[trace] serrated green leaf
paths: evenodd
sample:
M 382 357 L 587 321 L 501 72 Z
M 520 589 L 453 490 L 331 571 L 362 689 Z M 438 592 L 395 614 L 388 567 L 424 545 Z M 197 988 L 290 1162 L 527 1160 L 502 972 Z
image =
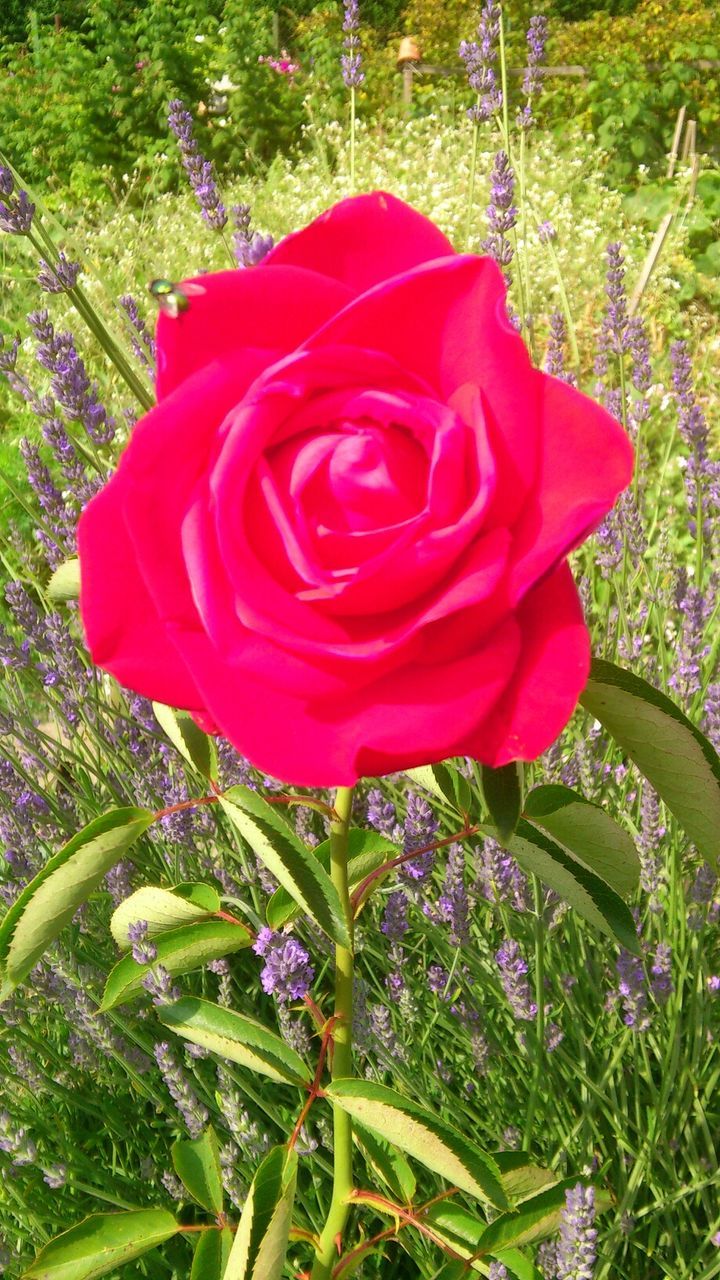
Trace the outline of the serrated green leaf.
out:
M 214 1130 L 210 1127 L 196 1139 L 191 1140 L 179 1139 L 173 1145 L 171 1151 L 174 1168 L 184 1186 L 192 1197 L 207 1210 L 217 1216 L 223 1211 L 223 1186 L 218 1143 Z
M 233 1241 L 233 1233 L 227 1228 L 220 1230 L 210 1228 L 199 1236 L 190 1273 L 190 1280 L 223 1280 Z
M 284 1267 L 291 1224 L 297 1173 L 297 1154 L 282 1147 L 276 1147 L 268 1154 L 257 1171 L 244 1207 L 223 1280 L 280 1280 Z
M 422 787 L 438 799 L 446 803 L 463 817 L 469 816 L 477 806 L 471 786 L 455 766 L 448 762 L 444 762 L 431 765 L 417 767 L 406 771 L 406 775 L 417 785 Z
M 520 1151 L 502 1151 L 490 1153 L 500 1171 L 502 1185 L 511 1201 L 515 1203 L 523 1200 L 558 1181 L 558 1177 L 551 1170 L 534 1164 L 528 1153 Z
M 687 835 L 706 859 L 716 865 L 720 857 L 720 758 L 708 740 L 670 699 L 637 676 L 603 660 L 594 659 L 589 680 L 580 700 L 585 709 L 604 726 L 626 755 L 631 758 L 675 816 Z
M 298 904 L 335 941 L 346 948 L 350 946 L 349 932 L 338 893 L 329 875 L 284 820 L 265 800 L 247 787 L 235 786 L 221 796 L 220 804 L 230 820 L 263 863 Z
M 72 557 L 65 561 L 52 573 L 47 586 L 47 595 L 51 601 L 62 603 L 78 600 L 80 595 L 80 562 L 78 557 Z
M 583 1180 L 573 1177 L 559 1182 L 523 1202 L 514 1213 L 499 1215 L 483 1232 L 478 1248 L 482 1256 L 494 1255 L 499 1250 L 522 1247 L 546 1238 L 556 1232 L 560 1223 L 561 1214 L 566 1204 L 565 1193 L 580 1183 L 584 1184 Z M 596 1200 L 596 1209 L 601 1208 Z
M 205 883 L 184 882 L 172 887 L 172 893 L 210 914 L 216 913 L 221 908 L 221 898 L 216 889 Z
M 213 1052 L 224 1058 L 238 1063 L 279 1082 L 301 1085 L 311 1083 L 312 1074 L 298 1054 L 279 1037 L 254 1020 L 206 1000 L 194 997 L 185 997 L 175 1003 L 158 1008 L 157 1015 L 160 1021 L 180 1036 Z
M 351 893 L 369 874 L 402 853 L 401 849 L 386 837 L 371 830 L 351 828 L 348 833 L 348 880 Z M 273 894 L 268 903 L 266 914 L 268 925 L 277 931 L 299 914 L 299 907 L 287 890 L 281 887 Z M 329 871 L 331 858 L 331 842 L 327 839 L 314 849 L 313 854 L 325 871 Z M 378 877 L 379 884 L 383 877 Z
M 24 1274 L 26 1280 L 92 1280 L 113 1271 L 161 1244 L 181 1230 L 173 1215 L 165 1210 L 159 1209 L 96 1215 L 88 1218 L 49 1242 Z
M 589 870 L 566 850 L 542 831 L 521 819 L 515 833 L 505 845 L 525 871 L 536 875 L 548 886 L 554 890 L 582 916 L 604 933 L 620 942 L 622 946 L 634 953 L 638 952 L 639 945 L 633 917 L 627 905 L 606 882 Z M 494 830 L 488 826 L 485 833 L 492 835 Z
M 26 887 L 4 917 L 0 926 L 0 965 L 3 971 L 3 996 L 24 978 L 50 944 L 71 920 L 77 910 L 99 886 L 108 870 L 121 859 L 139 836 L 149 827 L 154 815 L 148 810 L 128 807 L 112 811 L 94 820 L 73 837 L 42 869 Z
M 525 814 L 534 827 L 540 827 L 567 849 L 587 867 L 603 879 L 622 896 L 627 897 L 638 885 L 640 868 L 639 857 L 632 838 L 609 813 L 576 792 L 559 784 L 536 787 L 527 797 L 525 803 Z
M 123 901 L 113 914 L 110 927 L 113 938 L 121 950 L 130 947 L 129 928 L 140 921 L 148 923 L 148 937 L 154 937 L 162 933 L 216 914 L 221 905 L 219 893 L 206 886 L 199 886 L 209 890 L 206 902 L 212 900 L 211 910 L 199 906 L 185 896 L 157 886 L 145 886 Z
M 152 705 L 156 719 L 170 740 L 186 761 L 208 780 L 215 781 L 217 777 L 217 753 L 214 739 L 201 730 L 187 711 L 178 710 L 154 701 Z
M 498 1215 L 491 1224 L 480 1221 L 460 1205 L 449 1202 L 440 1202 L 430 1207 L 424 1218 L 457 1252 L 468 1258 L 476 1256 L 478 1260 L 497 1256 L 505 1251 L 540 1241 L 557 1231 L 562 1211 L 565 1207 L 565 1192 L 578 1184 L 578 1178 L 570 1178 L 556 1183 L 522 1202 L 515 1210 Z M 472 1269 L 485 1270 L 479 1265 Z
M 481 765 L 481 774 L 484 799 L 499 840 L 504 846 L 517 827 L 522 810 L 522 778 L 521 767 L 516 761 L 497 768 Z
M 327 1097 L 349 1114 L 431 1170 L 467 1192 L 489 1202 L 498 1208 L 509 1208 L 509 1201 L 501 1185 L 499 1169 L 492 1159 L 450 1125 L 396 1091 L 385 1086 L 362 1080 L 345 1079 L 334 1081 L 326 1090 Z
M 413 1200 L 416 1190 L 416 1179 L 408 1162 L 402 1153 L 372 1130 L 355 1120 L 353 1124 L 353 1135 L 375 1175 L 383 1180 L 400 1203 L 410 1204 Z
M 155 943 L 157 955 L 154 963 L 163 967 L 174 977 L 196 969 L 209 962 L 249 946 L 253 935 L 248 928 L 223 921 L 208 921 L 188 925 L 157 936 Z M 142 981 L 151 968 L 150 964 L 140 964 L 130 955 L 125 955 L 111 971 L 107 980 L 100 1012 L 104 1012 L 143 993 Z

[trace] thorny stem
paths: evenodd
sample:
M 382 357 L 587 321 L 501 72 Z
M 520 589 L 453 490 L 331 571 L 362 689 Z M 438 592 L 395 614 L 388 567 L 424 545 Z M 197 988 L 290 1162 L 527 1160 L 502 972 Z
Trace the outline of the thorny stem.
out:
M 366 1253 L 372 1249 L 378 1244 L 397 1235 L 400 1230 L 412 1223 L 406 1221 L 399 1221 L 396 1225 L 386 1228 L 380 1232 L 358 1245 L 342 1258 L 333 1271 L 331 1280 L 341 1280 L 342 1276 Z M 453 1187 L 440 1193 L 426 1202 L 415 1211 L 417 1217 L 423 1214 L 436 1203 L 449 1198 L 457 1194 L 457 1188 Z
M 323 1032 L 322 1041 L 316 1069 L 307 1100 L 303 1106 L 288 1143 L 288 1149 L 293 1150 L 299 1136 L 303 1125 L 311 1107 L 321 1092 L 320 1087 L 328 1048 L 332 1040 L 335 1018 L 331 1017 Z
M 332 1080 L 350 1076 L 352 1072 L 352 1033 L 354 958 L 352 947 L 352 919 L 348 887 L 347 846 L 353 794 L 352 787 L 339 787 L 334 801 L 337 818 L 331 826 L 331 878 L 338 893 L 350 936 L 350 948 L 337 944 L 335 951 L 335 1006 L 333 1040 Z M 352 1190 L 352 1124 L 350 1116 L 335 1104 L 333 1110 L 334 1134 L 334 1173 L 332 1198 L 326 1221 L 318 1242 L 316 1258 L 311 1273 L 311 1280 L 330 1280 L 350 1208 L 349 1197 Z

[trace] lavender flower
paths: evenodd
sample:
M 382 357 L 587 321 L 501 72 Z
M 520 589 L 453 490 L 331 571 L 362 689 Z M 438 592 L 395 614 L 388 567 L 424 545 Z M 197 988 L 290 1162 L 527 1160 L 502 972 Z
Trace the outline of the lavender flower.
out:
M 66 1185 L 67 1179 L 67 1166 L 64 1164 L 55 1164 L 43 1170 L 43 1180 L 52 1190 L 57 1190 Z
M 618 994 L 622 1002 L 624 1024 L 638 1033 L 643 1033 L 650 1025 L 651 1020 L 648 1011 L 648 1000 L 644 969 L 640 959 L 622 947 L 615 966 L 619 977 Z
M 389 940 L 395 942 L 401 940 L 408 930 L 407 912 L 408 908 L 408 900 L 404 891 L 400 889 L 391 893 L 387 900 L 381 924 L 381 930 Z
M 529 909 L 529 889 L 527 879 L 515 859 L 492 838 L 487 838 L 482 846 L 475 851 L 475 859 L 478 875 L 476 889 L 491 903 L 509 902 L 517 911 L 525 911 Z
M 229 963 L 226 959 L 222 958 L 210 962 L 207 968 L 219 978 L 218 991 L 218 1003 L 223 1007 L 231 1007 L 232 1003 L 232 981 Z
M 450 940 L 453 945 L 463 945 L 469 941 L 469 902 L 465 879 L 465 853 L 461 844 L 455 843 L 449 847 L 447 866 L 443 892 L 439 901 L 440 911 L 450 927 Z
M 287 1005 L 279 1004 L 277 1011 L 278 1025 L 283 1038 L 301 1057 L 306 1058 L 312 1053 L 312 1042 L 308 1028 L 302 1020 L 291 1013 Z
M 502 107 L 502 92 L 498 86 L 494 65 L 497 61 L 501 14 L 499 5 L 492 0 L 485 0 L 477 30 L 478 40 L 460 42 L 459 55 L 465 66 L 469 86 L 477 94 L 477 102 L 466 112 L 474 124 L 488 119 Z
M 660 806 L 657 794 L 648 782 L 644 782 L 642 791 L 640 831 L 637 841 L 637 845 L 640 858 L 640 886 L 649 896 L 648 906 L 651 912 L 658 915 L 662 910 L 662 897 L 666 883 L 666 875 L 662 859 L 658 852 L 658 846 L 665 834 L 665 828 L 660 825 Z
M 96 384 L 91 383 L 84 363 L 77 351 L 72 333 L 66 332 L 56 333 L 45 309 L 29 314 L 28 319 L 37 342 L 36 357 L 39 363 L 51 373 L 51 391 L 68 419 L 80 421 L 94 443 L 101 445 L 111 443 L 115 433 L 115 424 L 100 401 Z
M 379 788 L 373 788 L 368 793 L 367 799 L 366 816 L 368 824 L 377 831 L 388 836 L 392 835 L 397 821 L 395 805 L 383 793 Z
M 439 827 L 439 823 L 426 799 L 417 793 L 410 790 L 408 796 L 403 838 L 403 853 L 408 853 L 432 843 Z M 401 874 L 412 880 L 422 881 L 429 875 L 434 861 L 434 852 L 430 851 L 416 860 L 412 860 L 401 865 Z
M 683 702 L 689 702 L 702 687 L 704 661 L 710 653 L 710 645 L 705 642 L 705 627 L 714 607 L 713 592 L 705 592 L 695 584 L 689 583 L 685 572 L 681 571 L 678 575 L 676 598 L 681 615 L 680 633 L 675 648 L 677 665 L 669 680 L 670 687 L 676 691 Z
M 521 129 L 529 129 L 534 122 L 532 100 L 539 94 L 542 84 L 541 66 L 543 62 L 548 31 L 547 26 L 547 18 L 542 14 L 531 17 L 526 37 L 528 54 L 523 84 L 523 91 L 528 101 L 518 116 L 518 124 Z
M 607 299 L 601 329 L 601 351 L 611 351 L 620 356 L 624 355 L 629 349 L 627 298 L 625 288 L 625 269 L 621 243 L 613 242 L 607 245 L 606 255 L 608 264 L 606 278 L 605 291 Z
M 199 1137 L 209 1118 L 207 1110 L 198 1099 L 178 1064 L 167 1042 L 159 1042 L 154 1047 L 154 1056 L 169 1092 L 192 1138 Z
M 508 1273 L 507 1268 L 501 1263 L 496 1261 L 490 1262 L 488 1273 L 488 1280 L 508 1280 Z
M 221 1147 L 219 1155 L 220 1160 L 223 1188 L 230 1199 L 238 1209 L 242 1209 L 246 1195 L 246 1188 L 237 1172 L 237 1166 L 242 1158 L 242 1152 L 235 1142 L 229 1142 Z
M 684 479 L 690 518 L 688 526 L 693 537 L 697 538 L 702 535 L 709 550 L 711 544 L 715 521 L 720 510 L 720 462 L 711 459 L 708 448 L 709 434 L 707 421 L 694 392 L 691 361 L 686 341 L 678 341 L 670 345 L 673 390 L 678 409 L 678 425 L 680 434 L 690 451 L 684 473 Z
M 374 1041 L 384 1057 L 400 1062 L 405 1062 L 408 1054 L 398 1040 L 393 1029 L 390 1010 L 385 1005 L 375 1005 L 370 1011 L 370 1027 Z
M 670 944 L 662 942 L 657 946 L 650 969 L 651 977 L 650 984 L 654 997 L 659 1004 L 665 1004 L 674 989 L 671 975 L 672 969 L 672 953 Z
M 214 175 L 213 165 L 203 157 L 193 133 L 193 117 L 180 99 L 174 99 L 169 106 L 168 123 L 178 142 L 183 165 L 191 186 L 201 210 L 204 221 L 214 230 L 221 231 L 227 223 L 227 215 L 225 207 L 220 198 Z
M 245 1151 L 246 1157 L 256 1158 L 266 1153 L 270 1146 L 270 1138 L 251 1117 L 242 1104 L 242 1097 L 235 1085 L 232 1077 L 226 1067 L 219 1065 L 217 1069 L 218 1091 L 216 1095 L 226 1127 L 234 1141 Z
M 553 1240 L 545 1240 L 539 1246 L 536 1254 L 535 1261 L 537 1266 L 545 1280 L 557 1280 L 558 1274 L 558 1249 L 557 1242 Z
M 720 750 L 720 682 L 712 682 L 707 685 L 703 721 L 703 726 L 706 733 L 716 750 Z
M 54 264 L 50 264 L 45 260 L 41 258 L 37 282 L 44 291 L 51 294 L 58 294 L 75 288 L 80 271 L 80 264 L 67 258 L 63 251 L 59 251 L 57 260 Z
M 178 1203 L 184 1202 L 186 1195 L 184 1187 L 175 1174 L 168 1170 L 164 1170 L 161 1175 L 161 1182 L 171 1199 Z
M 585 1187 L 579 1182 L 576 1187 L 565 1191 L 566 1204 L 561 1216 L 557 1261 L 557 1280 L 592 1280 L 596 1258 L 597 1231 L 594 1226 L 595 1214 L 595 1193 L 593 1187 Z
M 128 939 L 131 945 L 131 953 L 134 960 L 141 965 L 153 963 L 157 957 L 157 947 L 148 937 L 149 927 L 147 922 L 143 921 L 132 922 L 128 927 Z
M 7 198 L 0 201 L 0 230 L 10 234 L 23 235 L 28 234 L 31 228 L 36 206 L 30 201 L 27 191 L 21 189 L 16 191 L 12 173 L 7 167 L 0 165 L 0 194 Z
M 37 1148 L 24 1127 L 16 1125 L 8 1111 L 1 1111 L 0 1116 L 0 1150 L 10 1155 L 14 1166 L 33 1165 L 37 1157 Z
M 251 267 L 256 265 L 267 255 L 274 245 L 273 237 L 251 230 L 250 206 L 246 204 L 238 204 L 231 210 L 236 229 L 233 235 L 233 244 L 235 256 L 239 266 L 244 267 Z
M 561 312 L 555 309 L 550 318 L 550 334 L 546 351 L 545 368 L 548 373 L 571 385 L 575 385 L 576 381 L 575 375 L 565 370 L 565 352 L 567 340 L 567 332 L 565 320 Z
M 345 33 L 343 44 L 345 51 L 341 57 L 341 66 L 343 80 L 347 88 L 354 89 L 360 86 L 365 80 L 365 75 L 362 69 L 362 62 L 360 50 L 359 23 L 359 13 L 358 0 L 343 0 L 344 15 L 343 28 Z
M 512 260 L 513 250 L 507 237 L 508 233 L 516 224 L 517 210 L 513 203 L 515 183 L 514 173 L 507 154 L 502 150 L 497 153 L 492 169 L 490 199 L 487 211 L 489 234 L 482 243 L 483 250 L 488 254 L 503 268 L 507 268 Z M 509 285 L 510 276 L 507 270 L 503 272 Z
M 308 991 L 314 976 L 314 970 L 309 963 L 308 953 L 294 937 L 286 934 L 276 933 L 264 926 L 259 932 L 253 947 L 254 952 L 265 959 L 265 964 L 261 974 L 261 981 L 264 991 L 268 994 L 275 994 L 280 1003 L 303 998 Z
M 138 305 L 131 294 L 124 294 L 119 298 L 119 302 L 128 320 L 132 330 L 131 343 L 134 353 L 142 365 L 151 370 L 154 368 L 155 356 L 155 342 L 139 312 Z
M 522 954 L 518 943 L 512 939 L 506 939 L 495 955 L 500 972 L 502 986 L 515 1017 L 520 1020 L 533 1020 L 537 1012 L 537 1005 L 532 999 L 529 983 L 527 979 L 528 965 Z
M 449 979 L 449 975 L 445 969 L 438 965 L 432 965 L 428 967 L 427 977 L 428 989 L 433 993 L 444 998 L 448 998 L 445 993 Z

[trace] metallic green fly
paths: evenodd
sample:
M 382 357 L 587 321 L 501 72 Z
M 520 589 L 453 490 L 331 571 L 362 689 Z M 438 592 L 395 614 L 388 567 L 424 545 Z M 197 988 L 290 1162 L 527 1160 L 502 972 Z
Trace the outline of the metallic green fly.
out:
M 190 304 L 189 299 L 193 295 L 205 292 L 201 286 L 190 284 L 181 285 L 164 278 L 160 278 L 152 281 L 147 288 L 163 312 L 175 320 L 182 313 L 188 310 Z

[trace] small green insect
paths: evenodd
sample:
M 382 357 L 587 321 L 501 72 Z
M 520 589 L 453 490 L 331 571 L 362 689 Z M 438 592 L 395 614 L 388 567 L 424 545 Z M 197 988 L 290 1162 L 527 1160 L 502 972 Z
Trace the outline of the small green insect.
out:
M 164 278 L 152 280 L 148 287 L 150 293 L 165 314 L 175 319 L 182 313 L 188 310 L 190 304 L 189 300 L 191 296 L 204 293 L 202 286 L 187 284 L 181 285 Z

